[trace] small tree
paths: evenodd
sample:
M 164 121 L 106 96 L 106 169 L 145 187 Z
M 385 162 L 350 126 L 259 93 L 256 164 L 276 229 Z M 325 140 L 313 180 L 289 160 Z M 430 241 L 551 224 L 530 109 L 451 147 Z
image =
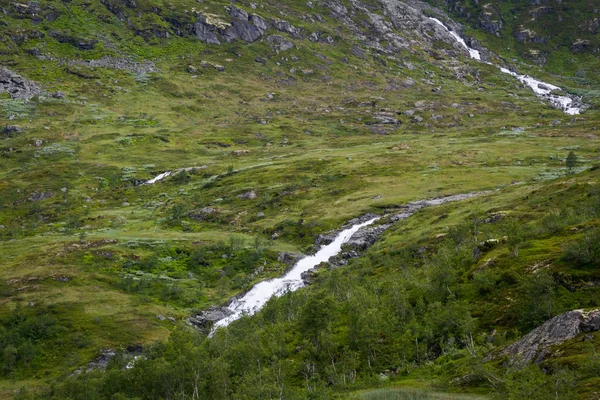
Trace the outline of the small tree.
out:
M 575 167 L 577 162 L 577 158 L 574 152 L 572 151 L 570 151 L 566 159 L 566 165 L 570 172 L 572 172 L 573 168 Z

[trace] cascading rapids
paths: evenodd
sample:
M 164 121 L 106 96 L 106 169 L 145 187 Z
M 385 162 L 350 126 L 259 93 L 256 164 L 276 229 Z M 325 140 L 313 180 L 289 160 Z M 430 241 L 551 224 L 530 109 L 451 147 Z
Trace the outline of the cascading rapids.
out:
M 501 72 L 513 76 L 523 83 L 530 87 L 538 97 L 549 100 L 552 105 L 570 115 L 580 114 L 582 110 L 581 106 L 576 105 L 575 101 L 572 97 L 554 94 L 553 92 L 561 90 L 560 87 L 538 80 L 527 75 L 521 75 L 506 68 L 500 67 L 486 61 L 482 61 L 480 52 L 468 46 L 463 38 L 454 31 L 451 30 L 438 19 L 430 17 L 430 19 L 443 28 L 452 36 L 468 51 L 471 58 L 484 62 L 487 64 L 496 66 Z

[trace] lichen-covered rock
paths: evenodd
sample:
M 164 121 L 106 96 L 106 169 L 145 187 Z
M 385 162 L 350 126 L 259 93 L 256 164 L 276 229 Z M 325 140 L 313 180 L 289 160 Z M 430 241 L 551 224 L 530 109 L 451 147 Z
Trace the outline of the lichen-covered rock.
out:
M 206 18 L 205 16 L 201 16 L 194 26 L 196 36 L 203 42 L 209 44 L 215 44 L 219 45 L 221 43 L 217 37 L 217 27 L 207 22 Z

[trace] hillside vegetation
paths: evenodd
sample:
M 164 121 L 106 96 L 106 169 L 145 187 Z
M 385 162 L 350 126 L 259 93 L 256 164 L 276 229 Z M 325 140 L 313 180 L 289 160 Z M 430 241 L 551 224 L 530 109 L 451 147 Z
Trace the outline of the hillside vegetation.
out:
M 484 31 L 473 20 L 481 6 L 387 1 L 289 1 L 93 0 L 0 2 L 0 397 L 73 399 L 326 398 L 450 398 L 477 397 L 593 399 L 600 393 L 600 333 L 587 331 L 550 349 L 539 363 L 524 363 L 502 351 L 530 331 L 567 310 L 600 308 L 600 190 L 598 186 L 598 120 L 596 32 L 583 35 L 580 27 L 540 44 L 548 62 L 537 65 L 510 36 L 516 23 L 506 22 L 499 36 Z M 290 255 L 314 252 L 316 238 L 365 213 L 390 214 L 411 201 L 485 190 L 476 198 L 424 209 L 386 230 L 373 246 L 341 268 L 322 267 L 311 286 L 273 300 L 257 315 L 240 319 L 207 339 L 208 327 L 193 326 L 188 318 L 249 290 L 257 282 L 280 275 L 290 267 Z M 466 34 L 496 53 L 493 58 L 582 96 L 589 108 L 581 115 L 569 116 L 536 97 L 531 90 L 493 66 L 472 60 L 447 32 L 429 20 L 433 15 L 459 31 L 464 21 Z M 576 53 L 561 44 L 570 34 L 590 44 Z M 501 12 L 525 18 L 530 6 L 504 4 Z M 587 22 L 595 11 L 587 5 L 573 4 Z M 562 70 L 556 57 L 568 51 L 569 61 Z M 146 182 L 166 172 L 171 174 L 151 184 Z

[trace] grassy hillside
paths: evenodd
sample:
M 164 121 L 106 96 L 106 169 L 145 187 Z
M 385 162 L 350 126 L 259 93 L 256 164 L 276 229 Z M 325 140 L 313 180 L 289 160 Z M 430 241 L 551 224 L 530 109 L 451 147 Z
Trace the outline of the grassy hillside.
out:
M 0 304 L 1 396 L 10 397 L 23 386 L 34 392 L 52 387 L 111 348 L 132 354 L 149 344 L 148 357 L 132 370 L 122 371 L 124 357 L 110 362 L 108 375 L 96 372 L 49 390 L 58 399 L 98 390 L 100 397 L 122 391 L 124 398 L 174 397 L 177 389 L 157 387 L 143 395 L 141 378 L 181 373 L 186 393 L 197 366 L 213 371 L 202 377 L 207 398 L 230 397 L 247 387 L 247 398 L 275 396 L 285 386 L 286 398 L 343 393 L 406 379 L 424 386 L 434 382 L 449 390 L 498 391 L 479 380 L 457 384 L 452 379 L 465 376 L 465 363 L 517 338 L 553 315 L 572 308 L 596 306 L 597 259 L 582 266 L 563 257 L 568 242 L 585 240 L 594 231 L 597 172 L 588 170 L 598 163 L 597 110 L 593 107 L 575 119 L 542 102 L 510 76 L 500 76 L 494 67 L 472 61 L 444 41 L 415 38 L 411 48 L 392 54 L 377 50 L 333 15 L 325 3 L 274 2 L 238 3 L 238 7 L 272 21 L 283 19 L 299 29 L 298 35 L 272 28 L 258 41 L 206 44 L 197 38 L 193 26 L 201 14 L 229 22 L 228 2 L 72 0 L 19 4 L 1 0 L 0 63 L 44 90 L 26 101 L 0 92 Z M 287 267 L 278 257 L 281 252 L 310 253 L 315 237 L 367 212 L 381 213 L 412 200 L 481 190 L 495 191 L 484 198 L 428 210 L 393 228 L 366 256 L 349 267 L 325 273 L 314 286 L 274 302 L 255 319 L 244 319 L 212 340 L 184 331 L 185 319 L 197 311 L 221 304 L 259 281 L 280 275 Z M 508 242 L 475 259 L 472 255 L 472 220 L 497 211 L 509 212 L 500 225 L 485 224 L 477 239 L 508 236 Z M 526 305 L 538 262 L 552 296 L 552 307 L 529 310 Z M 422 317 L 448 306 L 461 317 L 457 328 L 439 320 L 425 327 Z M 365 297 L 362 309 L 348 308 L 337 282 Z M 579 391 L 583 398 L 597 389 L 597 381 L 578 371 L 573 379 L 588 385 Z M 254 338 L 258 371 L 246 371 L 248 337 Z M 301 310 L 332 311 L 324 323 L 303 318 Z M 574 348 L 572 358 L 561 360 L 576 368 L 590 350 Z M 284 51 L 266 39 L 276 34 L 295 46 Z M 390 302 L 399 289 L 395 285 L 406 285 L 406 305 Z M 568 172 L 564 161 L 571 150 L 577 155 L 577 168 Z M 149 186 L 142 183 L 166 171 L 175 171 L 169 178 Z M 331 356 L 321 351 L 321 335 L 329 335 Z M 336 371 L 339 357 L 349 357 L 347 372 Z M 259 389 L 253 385 L 263 372 L 269 383 Z M 214 362 L 216 367 L 183 364 L 182 357 L 191 362 Z M 510 232 L 523 223 L 516 245 Z M 379 3 L 365 2 L 373 12 L 382 13 Z M 472 350 L 464 340 L 467 332 L 477 348 Z M 174 332 L 179 332 L 169 344 L 158 344 Z M 331 40 L 310 40 L 312 32 Z M 494 328 L 502 339 L 486 338 Z M 412 322 L 398 325 L 406 312 Z M 355 22 L 367 17 L 357 11 Z

